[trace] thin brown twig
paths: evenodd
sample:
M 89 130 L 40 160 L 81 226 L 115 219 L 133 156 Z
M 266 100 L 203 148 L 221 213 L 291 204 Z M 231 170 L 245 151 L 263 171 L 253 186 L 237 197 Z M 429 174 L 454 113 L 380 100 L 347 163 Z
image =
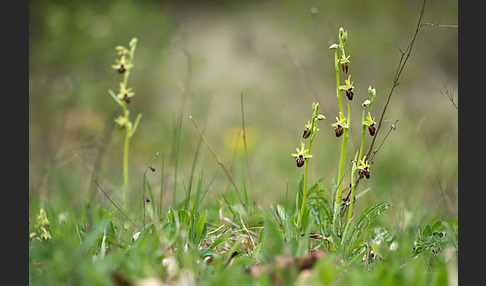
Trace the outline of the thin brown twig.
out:
M 447 90 L 443 93 L 441 90 L 440 93 L 450 101 L 451 101 L 451 102 L 456 109 L 457 110 L 458 110 L 458 106 L 457 105 L 454 101 L 454 97 L 453 95 L 454 91 L 453 89 L 451 93 L 451 91 L 446 89 Z M 444 87 L 446 87 L 445 85 Z
M 229 171 L 224 165 L 213 150 L 212 149 L 194 120 L 192 116 L 189 116 L 189 117 L 196 129 L 201 138 L 205 144 L 212 155 L 213 157 L 222 168 L 225 173 L 226 177 L 229 179 L 233 186 L 240 202 L 245 209 L 247 208 L 246 204 L 244 202 L 241 197 L 238 189 Z
M 291 59 L 295 67 L 308 87 L 310 88 L 313 94 L 316 101 L 317 102 L 319 102 L 318 98 L 318 94 L 314 86 L 302 67 L 300 61 L 294 56 L 292 54 L 288 46 L 284 45 L 283 47 Z
M 440 22 L 436 22 L 438 23 L 422 23 L 421 26 L 432 26 L 437 27 L 454 28 L 458 28 L 458 25 L 454 24 L 440 24 Z
M 399 85 L 398 81 L 403 70 L 408 60 L 410 55 L 418 33 L 422 26 L 422 22 L 425 9 L 426 0 L 424 0 L 422 6 L 419 17 L 417 26 L 412 38 L 407 47 L 403 52 L 400 48 L 401 55 L 390 92 L 389 93 L 386 103 L 381 114 L 377 128 L 365 157 L 370 158 L 370 155 L 373 150 L 374 143 L 381 128 L 386 111 L 395 88 Z M 395 128 L 393 124 L 385 137 L 380 145 L 380 147 L 388 136 L 389 133 Z M 358 185 L 362 178 L 361 176 L 358 176 L 355 183 L 355 189 Z M 376 154 L 377 150 L 375 150 L 372 158 L 367 160 L 372 164 L 372 160 Z
M 401 56 L 398 65 L 393 82 L 393 84 L 389 93 L 387 100 L 380 117 L 377 129 L 367 152 L 366 156 L 368 159 L 373 149 L 374 144 L 378 134 L 381 129 L 382 123 L 388 106 L 392 96 L 395 88 L 399 85 L 398 81 L 405 66 L 409 58 L 414 44 L 418 33 L 421 27 L 425 9 L 426 0 L 424 0 L 422 6 L 419 17 L 417 26 L 415 31 L 410 42 L 405 50 L 401 52 Z
M 378 152 L 381 148 L 387 138 L 391 132 L 392 131 L 396 129 L 396 125 L 399 120 L 398 118 L 390 127 L 390 128 L 380 144 L 377 149 L 373 151 L 373 155 L 370 157 L 368 161 L 371 163 L 374 157 Z

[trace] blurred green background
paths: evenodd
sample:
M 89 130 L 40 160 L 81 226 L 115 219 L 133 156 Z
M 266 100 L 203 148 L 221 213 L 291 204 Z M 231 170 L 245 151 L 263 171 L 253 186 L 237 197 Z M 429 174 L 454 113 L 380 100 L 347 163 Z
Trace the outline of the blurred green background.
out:
M 175 127 L 178 117 L 182 116 L 176 202 L 182 199 L 189 180 L 199 137 L 188 116 L 192 115 L 213 148 L 226 166 L 231 167 L 238 186 L 245 183 L 255 194 L 258 204 L 265 209 L 271 204 L 284 202 L 288 185 L 289 200 L 293 203 L 301 173 L 290 154 L 299 146 L 304 127 L 312 115 L 311 104 L 317 97 L 326 120 L 320 123 L 309 168 L 311 182 L 319 178 L 330 190 L 338 165 L 340 143 L 331 127 L 338 110 L 333 69 L 333 53 L 327 48 L 337 40 L 339 26 L 348 31 L 347 53 L 351 56 L 350 72 L 355 88 L 355 96 L 351 106 L 353 131 L 349 141 L 349 160 L 359 146 L 361 104 L 367 97 L 368 85 L 378 90 L 372 113 L 378 119 L 391 87 L 401 50 L 406 48 L 415 30 L 422 1 L 376 1 L 127 1 L 29 1 L 29 172 L 30 198 L 70 203 L 74 206 L 92 199 L 107 202 L 92 182 L 93 175 L 116 202 L 121 200 L 123 133 L 117 131 L 113 120 L 117 107 L 108 93 L 109 89 L 117 91 L 121 76 L 111 67 L 116 57 L 115 45 L 127 45 L 132 37 L 139 38 L 134 67 L 128 84 L 137 92 L 130 105 L 132 121 L 139 112 L 144 115 L 130 144 L 130 186 L 135 201 L 141 193 L 142 177 L 149 161 L 159 152 L 159 156 L 152 164 L 157 170 L 147 176 L 157 197 L 163 181 L 165 207 L 173 202 Z M 360 208 L 379 201 L 392 201 L 395 205 L 393 215 L 407 216 L 411 213 L 428 216 L 441 215 L 444 219 L 457 217 L 458 177 L 458 111 L 447 97 L 450 93 L 458 103 L 458 29 L 426 26 L 420 32 L 385 117 L 386 122 L 377 139 L 379 144 L 392 123 L 399 119 L 396 130 L 392 132 L 375 158 L 371 170 L 371 180 L 362 181 L 359 191 L 371 188 L 357 203 Z M 203 144 L 198 158 L 195 177 L 203 169 L 206 182 L 217 195 L 229 188 L 223 172 Z M 426 23 L 458 24 L 458 2 L 447 0 L 427 1 L 424 19 Z M 241 124 L 240 93 L 244 96 L 245 122 L 248 133 L 249 162 L 253 188 L 249 184 L 244 152 L 234 152 Z M 306 80 L 294 63 L 298 63 L 305 74 Z M 210 202 L 215 199 L 209 194 L 205 199 Z

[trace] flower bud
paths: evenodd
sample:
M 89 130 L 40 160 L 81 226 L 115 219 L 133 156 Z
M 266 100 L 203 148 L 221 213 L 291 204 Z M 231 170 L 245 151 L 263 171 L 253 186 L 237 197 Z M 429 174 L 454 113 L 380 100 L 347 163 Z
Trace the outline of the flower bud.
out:
M 339 30 L 339 37 L 341 40 L 343 44 L 345 44 L 347 40 L 347 32 L 341 27 Z
M 343 127 L 341 125 L 337 125 L 335 129 L 335 133 L 336 137 L 338 137 L 342 136 L 342 135 L 344 131 Z
M 373 102 L 376 95 L 376 89 L 371 87 L 370 85 L 368 89 L 368 91 L 371 104 Z
M 306 139 L 310 137 L 311 133 L 312 132 L 308 129 L 305 129 L 303 134 L 303 138 Z
M 347 74 L 348 72 L 348 63 L 344 63 L 340 65 L 342 66 L 341 67 L 344 74 Z

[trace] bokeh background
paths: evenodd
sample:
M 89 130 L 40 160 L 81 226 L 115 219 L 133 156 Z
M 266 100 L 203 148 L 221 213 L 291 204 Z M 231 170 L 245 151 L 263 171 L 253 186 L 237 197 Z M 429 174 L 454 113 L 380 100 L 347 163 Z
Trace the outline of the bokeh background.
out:
M 244 183 L 264 210 L 271 204 L 285 202 L 286 194 L 293 203 L 302 170 L 297 168 L 291 155 L 299 145 L 304 128 L 312 113 L 311 104 L 317 99 L 327 120 L 319 123 L 320 130 L 313 146 L 313 157 L 309 169 L 311 182 L 320 178 L 326 188 L 331 189 L 338 165 L 340 144 L 331 126 L 338 110 L 333 69 L 333 53 L 327 48 L 337 40 L 339 26 L 348 31 L 347 53 L 351 56 L 350 73 L 355 86 L 355 98 L 351 105 L 354 130 L 349 139 L 349 160 L 359 146 L 361 104 L 367 97 L 368 85 L 377 89 L 377 96 L 373 108 L 374 116 L 378 119 L 389 92 L 401 52 L 408 44 L 415 30 L 422 0 L 314 1 L 77 1 L 29 1 L 29 197 L 77 205 L 89 200 L 107 201 L 92 182 L 94 177 L 116 201 L 121 201 L 123 133 L 117 131 L 113 119 L 118 108 L 108 93 L 109 88 L 116 91 L 121 77 L 111 66 L 116 58 L 115 45 L 127 45 L 133 36 L 138 38 L 134 69 L 128 82 L 136 93 L 130 105 L 132 121 L 141 112 L 143 116 L 130 148 L 130 187 L 135 201 L 141 193 L 143 172 L 157 151 L 159 155 L 151 164 L 157 171 L 146 175 L 156 196 L 164 190 L 164 208 L 173 202 L 173 185 L 177 182 L 175 202 L 182 200 L 190 178 L 204 171 L 204 183 L 211 185 L 211 194 L 221 194 L 230 188 L 221 169 L 203 144 L 200 148 L 193 175 L 191 170 L 200 138 L 188 116 L 193 116 L 212 148 L 232 172 L 238 186 Z M 390 201 L 394 203 L 394 215 L 423 217 L 439 215 L 444 219 L 457 217 L 458 179 L 458 112 L 449 97 L 458 105 L 458 28 L 424 26 L 420 32 L 385 116 L 386 121 L 377 141 L 379 144 L 392 123 L 398 119 L 397 129 L 391 133 L 376 156 L 371 171 L 371 180 L 362 181 L 358 192 L 370 188 L 358 201 L 358 207 L 364 207 L 373 202 Z M 458 1 L 432 0 L 427 2 L 424 23 L 458 24 Z M 243 94 L 251 181 L 250 185 L 245 156 L 238 140 L 242 123 L 240 94 Z M 180 147 L 176 180 L 174 148 Z M 182 118 L 180 143 L 175 135 L 179 118 Z M 213 195 L 207 195 L 206 202 L 214 201 Z

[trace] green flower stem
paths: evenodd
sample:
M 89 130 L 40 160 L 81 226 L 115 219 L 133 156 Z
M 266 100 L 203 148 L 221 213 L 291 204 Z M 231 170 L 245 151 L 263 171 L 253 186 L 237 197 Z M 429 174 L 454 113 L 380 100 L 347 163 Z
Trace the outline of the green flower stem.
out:
M 141 118 L 141 114 L 138 115 L 134 124 L 130 123 L 128 104 L 126 101 L 116 95 L 110 90 L 109 92 L 113 99 L 122 107 L 123 115 L 119 121 L 124 123 L 120 126 L 125 129 L 125 138 L 123 156 L 123 200 L 124 208 L 127 209 L 128 207 L 128 187 L 129 179 L 128 164 L 128 160 L 130 141 L 131 138 L 135 132 L 136 129 Z M 127 85 L 130 74 L 130 70 L 133 66 L 133 62 L 134 54 L 136 47 L 137 43 L 137 39 L 133 38 L 130 42 L 130 50 L 128 51 L 122 47 L 121 48 L 117 47 L 117 50 L 121 51 L 123 59 L 127 54 L 129 58 L 128 62 L 124 61 L 122 64 L 119 60 L 117 65 L 111 66 L 116 69 L 121 65 L 127 65 L 127 67 L 123 74 L 123 80 L 120 84 L 120 94 L 123 94 L 126 90 L 128 94 L 124 96 L 130 96 L 129 89 Z
M 302 202 L 299 214 L 297 223 L 298 227 L 301 227 L 302 221 L 305 211 L 307 193 L 307 189 L 308 173 L 309 158 L 305 158 L 304 181 L 303 191 Z M 310 130 L 312 131 L 309 141 L 308 151 L 310 154 L 312 146 L 312 145 L 317 129 L 317 114 L 319 106 L 318 103 L 314 103 L 316 104 L 313 104 L 313 112 Z
M 353 214 L 354 200 L 356 184 L 356 179 L 358 172 L 357 164 L 361 159 L 364 143 L 365 138 L 366 126 L 365 124 L 362 124 L 362 137 L 360 149 L 357 157 L 355 157 L 351 174 L 351 193 L 349 197 L 350 201 L 349 205 L 348 218 L 348 223 L 351 219 Z M 363 110 L 363 119 L 364 117 L 364 108 Z
M 128 125 L 126 129 L 124 148 L 123 159 L 123 198 L 125 210 L 127 209 L 128 205 L 128 157 L 129 151 L 130 137 L 130 129 Z M 126 117 L 128 118 L 128 114 L 129 114 L 128 110 L 125 108 L 124 112 Z
M 342 198 L 342 190 L 341 190 L 344 167 L 344 163 L 346 155 L 347 144 L 348 134 L 349 130 L 350 118 L 347 118 L 348 126 L 344 129 L 341 150 L 340 160 L 338 172 L 337 186 L 336 191 L 335 204 L 333 220 L 333 225 L 336 230 L 336 221 L 340 213 L 340 206 Z M 335 61 L 336 83 L 336 92 L 338 100 L 340 112 L 340 117 L 344 116 L 341 97 L 340 92 L 340 71 L 339 69 L 340 65 L 338 57 L 338 49 L 335 49 Z M 348 111 L 348 117 L 349 115 L 349 103 L 347 107 Z
M 339 64 L 338 53 L 338 49 L 335 49 L 335 64 L 336 82 L 336 88 L 340 114 L 344 114 L 343 111 L 342 102 L 340 94 L 339 85 L 340 87 L 340 75 Z
M 338 217 L 340 214 L 340 207 L 342 199 L 342 188 L 341 190 L 343 175 L 344 167 L 345 155 L 346 157 L 347 142 L 349 131 L 345 128 L 344 130 L 342 143 L 341 150 L 340 163 L 338 173 L 337 187 L 336 190 L 335 204 L 333 220 L 333 226 L 337 227 L 336 226 L 336 221 Z
M 127 124 L 125 131 L 126 131 L 125 136 L 124 148 L 123 157 L 123 197 L 124 207 L 126 211 L 128 208 L 128 160 L 129 148 L 130 142 L 131 124 Z M 129 123 L 129 111 L 127 107 L 127 103 L 122 100 L 122 107 L 124 116 Z M 130 74 L 130 70 L 126 70 L 124 74 L 124 78 L 122 84 L 122 88 L 125 89 L 127 88 L 128 79 Z
M 303 217 L 305 210 L 305 208 L 306 204 L 305 204 L 307 193 L 307 187 L 308 169 L 308 164 L 309 158 L 307 158 L 305 159 L 304 182 L 304 187 L 302 199 L 302 204 L 300 210 L 298 219 L 297 223 L 298 227 L 301 227 Z

